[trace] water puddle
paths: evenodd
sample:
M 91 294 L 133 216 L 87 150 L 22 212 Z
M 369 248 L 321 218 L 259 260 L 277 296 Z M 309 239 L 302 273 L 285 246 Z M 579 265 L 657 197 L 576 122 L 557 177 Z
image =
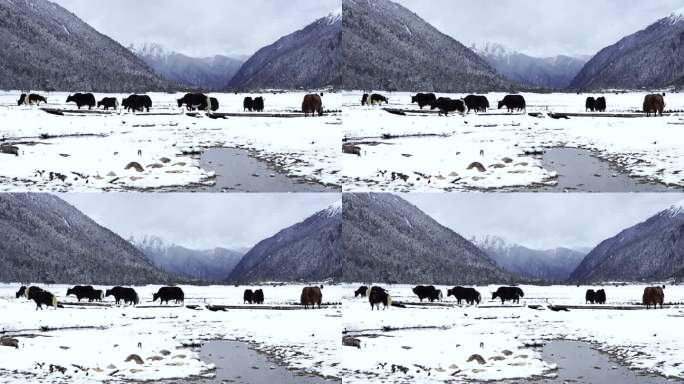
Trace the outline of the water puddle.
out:
M 267 163 L 250 156 L 247 150 L 232 148 L 212 148 L 203 152 L 200 159 L 200 166 L 204 169 L 216 172 L 216 184 L 209 189 L 214 191 L 231 192 L 252 192 L 269 193 L 292 192 L 340 192 L 339 188 L 304 181 L 300 179 L 290 177 L 274 169 Z
M 682 381 L 644 373 L 629 369 L 613 358 L 592 348 L 591 344 L 584 342 L 561 340 L 548 342 L 542 349 L 542 357 L 544 361 L 557 364 L 558 368 L 557 377 L 552 379 L 540 379 L 523 381 L 527 383 L 543 384 L 550 383 L 567 383 L 590 384 L 600 383 L 627 384 L 650 384 L 681 383 Z
M 544 168 L 558 173 L 558 184 L 554 186 L 542 186 L 530 188 L 526 191 L 547 192 L 601 192 L 605 193 L 634 192 L 670 192 L 681 191 L 681 188 L 670 187 L 663 184 L 649 182 L 645 180 L 631 177 L 621 169 L 606 161 L 593 156 L 591 151 L 583 149 L 571 148 L 551 148 L 546 150 L 541 160 Z
M 331 381 L 315 376 L 308 375 L 296 371 L 292 371 L 270 360 L 264 355 L 249 348 L 247 343 L 235 341 L 210 341 L 201 346 L 200 355 L 201 360 L 216 365 L 216 378 L 206 381 L 202 380 L 201 383 L 224 383 L 224 382 L 249 384 L 266 383 L 291 384 L 322 384 L 341 383 L 341 380 Z

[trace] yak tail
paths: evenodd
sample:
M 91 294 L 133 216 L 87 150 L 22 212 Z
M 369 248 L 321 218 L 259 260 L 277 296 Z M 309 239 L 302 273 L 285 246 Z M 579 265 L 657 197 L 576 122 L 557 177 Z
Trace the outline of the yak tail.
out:
M 392 304 L 392 298 L 389 294 L 387 297 L 387 306 L 390 306 L 391 308 Z
M 139 298 L 137 292 L 135 292 L 134 295 L 134 305 L 135 305 L 139 304 Z
M 57 309 L 58 305 L 58 301 L 56 296 L 54 295 L 52 295 L 51 305 L 56 309 Z

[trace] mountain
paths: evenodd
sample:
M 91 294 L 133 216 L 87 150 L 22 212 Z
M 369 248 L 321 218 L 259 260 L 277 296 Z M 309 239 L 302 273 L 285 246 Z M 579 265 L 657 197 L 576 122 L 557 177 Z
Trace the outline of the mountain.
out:
M 502 270 L 479 248 L 461 236 L 440 224 L 416 207 L 396 195 L 386 194 L 345 194 L 343 198 L 342 252 L 345 256 L 345 263 L 343 271 L 343 281 L 354 282 L 370 282 L 420 284 L 465 285 L 513 282 L 518 279 L 512 274 Z
M 32 89 L 70 91 L 125 92 L 163 90 L 171 90 L 174 85 L 160 78 L 141 60 L 128 50 L 113 40 L 95 30 L 77 17 L 60 6 L 46 0 L 2 0 L 0 4 L 0 89 Z
M 615 236 L 602 242 L 587 255 L 570 277 L 571 281 L 584 282 L 617 281 L 655 281 L 664 280 L 681 273 L 684 269 L 684 202 L 683 202 L 657 214 L 643 222 L 624 230 Z
M 217 248 L 206 250 L 195 250 L 169 243 L 158 237 L 152 236 L 144 236 L 139 239 L 133 238 L 128 240 L 134 245 L 149 259 L 162 270 L 177 275 L 202 280 L 208 282 L 220 282 L 224 280 L 238 263 L 242 257 L 244 253 L 222 248 Z
M 137 285 L 154 283 L 159 284 L 174 280 L 171 276 L 157 269 L 141 252 L 128 242 L 109 230 L 99 225 L 72 206 L 55 196 L 47 194 L 14 194 L 2 193 L 0 197 L 0 275 L 0 281 L 46 283 L 51 281 L 64 284 Z
M 570 85 L 570 89 L 576 90 L 661 88 L 684 85 L 684 7 L 669 16 L 658 21 L 641 31 L 637 32 L 622 39 L 615 44 L 603 49 L 587 63 Z
M 339 278 L 342 270 L 342 255 L 340 251 L 341 223 L 341 202 L 321 211 L 301 222 L 282 230 L 273 236 L 260 242 L 245 255 L 226 280 L 232 282 L 293 281 L 320 281 Z
M 510 80 L 532 87 L 538 87 L 557 90 L 566 89 L 588 60 L 561 55 L 550 57 L 534 57 L 518 52 L 509 50 L 500 44 L 492 43 L 485 43 L 480 45 L 472 45 L 471 49 L 477 53 L 501 75 Z
M 484 236 L 470 240 L 475 244 L 495 261 L 499 266 L 505 270 L 528 278 L 559 282 L 565 281 L 585 257 L 585 253 L 565 248 L 558 248 L 546 250 L 531 249 L 520 245 L 509 243 L 501 237 L 493 236 Z
M 205 90 L 223 90 L 243 64 L 244 60 L 236 59 L 220 55 L 200 58 L 192 57 L 175 52 L 169 51 L 159 44 L 150 43 L 137 46 L 132 45 L 128 48 L 133 52 L 158 74 L 168 80 L 185 86 L 194 87 Z
M 332 11 L 328 16 L 317 20 L 303 29 L 281 38 L 274 43 L 259 50 L 250 59 L 246 61 L 238 72 L 229 83 L 228 89 L 235 90 L 322 88 L 331 87 L 337 88 L 341 85 L 340 54 L 340 47 L 342 38 L 341 11 Z
M 499 76 L 494 69 L 474 52 L 456 40 L 442 33 L 415 14 L 398 4 L 387 0 L 343 0 L 343 37 L 342 48 L 344 89 L 366 90 L 375 89 L 394 91 L 476 92 L 512 90 L 516 87 L 513 83 Z

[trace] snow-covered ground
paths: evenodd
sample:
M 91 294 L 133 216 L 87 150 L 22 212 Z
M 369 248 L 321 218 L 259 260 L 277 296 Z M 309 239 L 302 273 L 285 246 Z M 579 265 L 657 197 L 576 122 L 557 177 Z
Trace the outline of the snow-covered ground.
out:
M 389 114 L 377 106 L 361 106 L 361 91 L 342 94 L 344 138 L 361 147 L 361 156 L 345 154 L 342 161 L 342 178 L 345 191 L 425 191 L 483 189 L 556 183 L 556 172 L 543 169 L 540 159 L 525 154 L 551 147 L 576 147 L 594 151 L 597 156 L 614 162 L 631 175 L 684 187 L 684 114 L 654 118 L 575 117 L 558 120 L 547 117 L 549 112 L 583 112 L 587 94 L 523 94 L 527 102 L 527 112 L 543 112 L 540 118 L 524 115 L 493 115 L 507 112 L 496 110 L 497 102 L 505 95 L 494 93 L 486 94 L 491 105 L 490 115 L 472 113 L 464 117 L 458 114 L 452 116 L 420 115 L 401 116 Z M 646 93 L 605 94 L 609 113 L 639 111 Z M 389 108 L 418 109 L 417 104 L 411 104 L 411 93 L 382 93 L 389 97 Z M 667 110 L 684 110 L 684 94 L 667 94 Z M 486 167 L 486 172 L 466 168 L 477 161 Z M 437 94 L 445 97 L 460 98 L 466 95 Z M 408 182 L 396 175 L 392 178 L 392 172 L 408 176 Z M 387 139 L 382 135 L 407 136 Z
M 313 118 L 235 117 L 214 120 L 203 116 L 198 118 L 186 116 L 175 102 L 182 94 L 149 93 L 154 103 L 151 112 L 176 113 L 170 116 L 147 116 L 129 113 L 105 115 L 56 116 L 47 114 L 35 106 L 17 106 L 19 92 L 0 92 L 0 140 L 19 147 L 20 157 L 0 153 L 0 191 L 81 191 L 120 190 L 176 187 L 181 190 L 193 184 L 212 184 L 213 172 L 201 168 L 198 156 L 189 155 L 210 147 L 232 147 L 250 150 L 256 157 L 270 162 L 289 175 L 324 184 L 339 185 L 341 117 L 334 115 Z M 300 110 L 304 93 L 285 93 L 281 94 L 264 94 L 266 113 Z M 242 112 L 243 94 L 210 94 L 219 100 L 220 106 L 219 112 Z M 74 104 L 66 104 L 67 93 L 40 93 L 48 97 L 48 107 L 55 108 L 76 109 Z M 342 95 L 330 93 L 323 96 L 324 106 L 327 110 L 339 110 Z M 144 172 L 124 168 L 132 161 L 144 166 Z M 97 101 L 106 96 L 121 98 L 127 96 L 122 94 L 96 94 Z M 50 176 L 51 172 L 67 176 L 66 182 Z
M 361 348 L 343 347 L 341 373 L 346 383 L 379 382 L 442 382 L 455 379 L 496 380 L 554 375 L 555 364 L 543 361 L 537 346 L 549 340 L 560 339 L 580 340 L 594 343 L 595 347 L 612 354 L 631 367 L 684 379 L 684 366 L 680 358 L 684 353 L 684 333 L 680 331 L 684 310 L 684 306 L 653 310 L 572 309 L 568 312 L 555 312 L 547 309 L 547 304 L 583 305 L 585 291 L 589 288 L 605 288 L 607 295 L 607 305 L 629 305 L 640 301 L 644 286 L 632 285 L 622 287 L 522 286 L 525 296 L 518 307 L 513 307 L 508 301 L 505 308 L 485 308 L 490 305 L 500 307 L 500 301 L 489 301 L 496 286 L 476 287 L 484 300 L 478 307 L 411 307 L 404 309 L 394 307 L 379 311 L 371 311 L 367 298 L 354 298 L 353 292 L 359 285 L 343 286 L 343 328 L 361 340 Z M 409 286 L 386 286 L 395 301 L 419 302 Z M 666 286 L 665 302 L 684 302 L 684 286 Z M 486 361 L 485 365 L 467 361 L 472 354 L 480 354 Z M 382 328 L 426 327 L 440 328 L 382 331 Z M 392 373 L 392 365 L 410 368 L 407 375 L 396 369 Z M 525 306 L 539 303 L 544 310 L 534 310 Z M 454 297 L 446 298 L 441 303 L 455 303 Z M 438 287 L 446 294 L 446 287 Z
M 148 286 L 135 288 L 142 302 L 136 307 L 84 307 L 37 311 L 34 304 L 23 298 L 15 299 L 18 284 L 0 285 L 0 330 L 3 336 L 18 337 L 20 348 L 0 347 L 0 382 L 87 382 L 181 378 L 200 375 L 211 375 L 212 366 L 200 361 L 197 353 L 191 346 L 206 340 L 222 339 L 237 340 L 253 343 L 254 348 L 269 354 L 289 367 L 325 376 L 338 377 L 341 310 L 339 306 L 313 310 L 254 310 L 244 309 L 215 312 L 178 307 L 160 308 L 138 308 L 151 305 L 152 295 L 159 287 Z M 183 286 L 187 304 L 241 305 L 243 290 L 249 287 L 215 286 L 203 287 Z M 278 287 L 264 286 L 265 305 L 286 304 L 298 301 L 302 286 L 288 285 Z M 323 302 L 340 302 L 341 292 L 338 287 L 326 286 L 323 290 Z M 44 288 L 58 295 L 60 301 L 75 302 L 74 296 L 65 298 L 67 286 L 49 286 Z M 72 327 L 100 327 L 96 329 L 77 329 L 40 332 L 41 327 L 57 328 Z M 130 354 L 138 354 L 144 361 L 143 365 L 124 361 Z M 68 368 L 67 374 L 50 373 L 50 364 Z M 162 350 L 170 351 L 169 355 L 163 355 Z

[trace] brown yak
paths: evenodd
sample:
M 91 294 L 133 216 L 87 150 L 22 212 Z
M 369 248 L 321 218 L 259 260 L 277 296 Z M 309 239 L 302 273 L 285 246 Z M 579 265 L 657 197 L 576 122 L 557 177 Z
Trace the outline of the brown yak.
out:
M 310 305 L 312 309 L 317 305 L 319 309 L 322 301 L 322 295 L 320 287 L 306 287 L 302 289 L 301 298 L 301 304 L 307 309 Z
M 654 118 L 658 113 L 661 117 L 665 108 L 665 104 L 663 96 L 659 94 L 652 94 L 645 96 L 643 107 L 643 112 L 650 116 L 652 112 Z
M 302 111 L 307 117 L 310 113 L 312 117 L 317 112 L 319 116 L 323 116 L 323 109 L 321 96 L 314 94 L 307 94 L 304 98 L 302 105 Z
M 662 309 L 663 305 L 664 299 L 664 293 L 662 287 L 648 287 L 644 289 L 643 298 L 642 297 L 643 304 L 647 306 L 648 310 L 652 304 L 655 310 L 658 303 Z

